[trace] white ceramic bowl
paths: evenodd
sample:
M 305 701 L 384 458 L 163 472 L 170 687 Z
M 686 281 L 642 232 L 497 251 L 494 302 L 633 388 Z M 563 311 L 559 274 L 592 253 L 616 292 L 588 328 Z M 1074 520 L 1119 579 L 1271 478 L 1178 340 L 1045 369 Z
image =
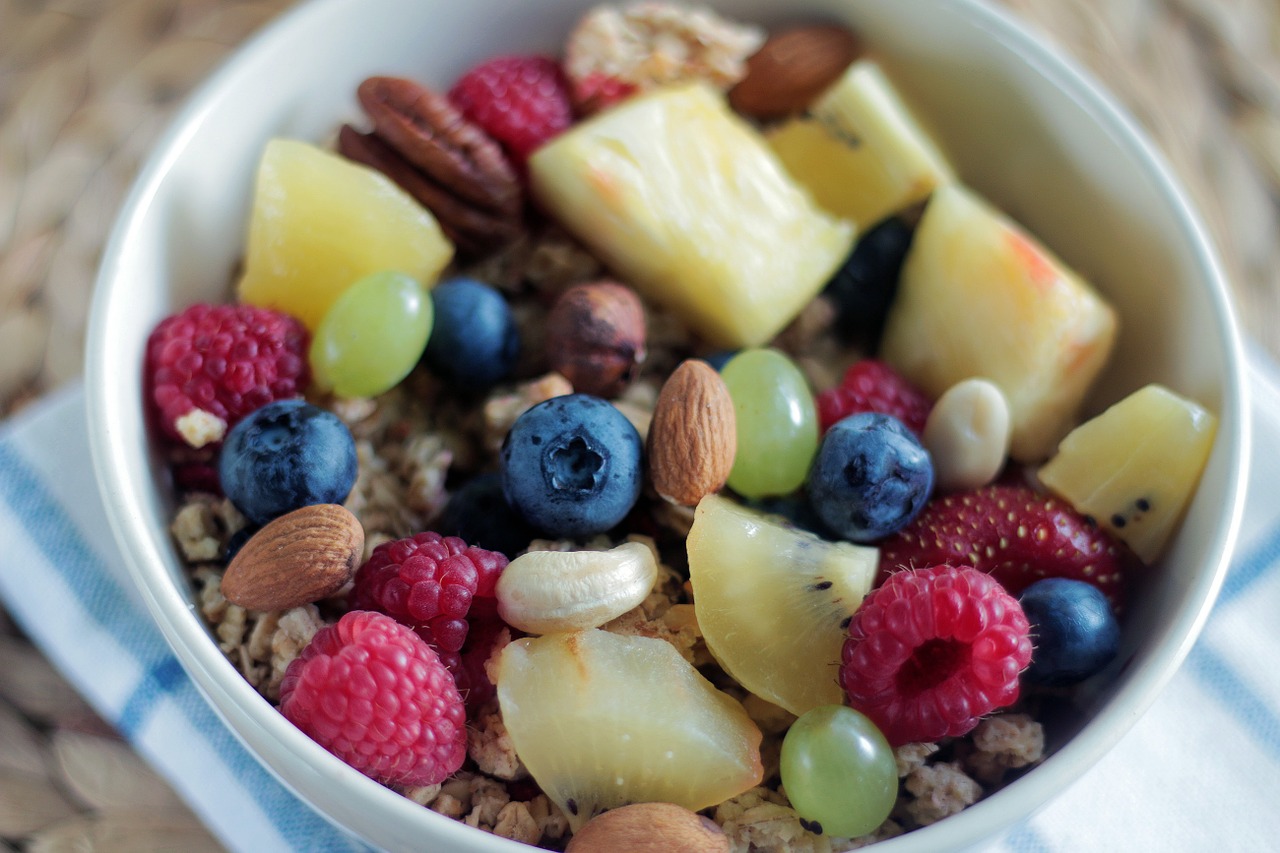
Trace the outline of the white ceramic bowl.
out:
M 1033 812 L 1092 765 L 1150 705 L 1195 640 L 1224 574 L 1240 517 L 1248 443 L 1241 353 L 1223 280 L 1200 225 L 1156 153 L 1098 86 L 1004 15 L 974 0 L 718 0 L 711 4 L 740 19 L 776 24 L 805 19 L 841 19 L 860 29 L 884 56 L 894 79 L 931 125 L 966 180 L 1018 218 L 1094 282 L 1118 307 L 1123 323 L 1120 343 L 1092 403 L 1094 409 L 1149 381 L 1163 382 L 1220 413 L 1221 425 L 1210 463 L 1177 540 L 1148 580 L 1125 625 L 1121 664 L 1114 679 L 1081 700 L 1087 723 L 1058 733 L 1055 754 L 1028 775 L 957 816 L 879 846 L 884 853 L 962 848 L 986 839 Z M 328 818 L 378 846 L 405 850 L 500 851 L 520 848 L 417 806 L 341 764 L 269 707 L 223 657 L 193 608 L 191 591 L 167 531 L 174 499 L 146 433 L 141 376 L 145 340 L 158 319 L 197 300 L 224 300 L 244 239 L 254 168 L 265 141 L 276 134 L 322 141 L 342 119 L 359 119 L 353 95 L 358 81 L 373 73 L 401 74 L 443 87 L 476 61 L 502 52 L 556 52 L 573 20 L 594 0 L 468 0 L 315 0 L 286 15 L 246 46 L 196 93 L 152 155 L 118 220 L 98 281 L 88 347 L 87 382 L 95 464 L 117 537 L 152 612 L 183 664 L 227 723 L 269 769 Z

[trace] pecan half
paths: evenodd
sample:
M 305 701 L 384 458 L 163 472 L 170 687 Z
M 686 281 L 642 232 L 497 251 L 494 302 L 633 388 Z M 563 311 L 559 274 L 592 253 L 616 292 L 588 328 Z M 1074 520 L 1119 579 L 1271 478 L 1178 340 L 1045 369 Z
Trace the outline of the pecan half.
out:
M 444 96 L 404 78 L 372 77 L 359 84 L 357 98 L 374 125 L 372 134 L 363 134 L 347 126 L 340 132 L 339 149 L 343 155 L 384 172 L 435 214 L 444 229 L 463 251 L 475 252 L 490 249 L 510 241 L 521 232 L 524 201 L 520 180 L 498 144 L 465 118 Z
M 387 176 L 435 215 L 445 233 L 463 253 L 475 255 L 502 246 L 516 239 L 523 232 L 520 217 L 501 216 L 471 205 L 435 182 L 374 133 L 362 134 L 347 124 L 339 130 L 338 149 L 343 156 L 378 170 Z

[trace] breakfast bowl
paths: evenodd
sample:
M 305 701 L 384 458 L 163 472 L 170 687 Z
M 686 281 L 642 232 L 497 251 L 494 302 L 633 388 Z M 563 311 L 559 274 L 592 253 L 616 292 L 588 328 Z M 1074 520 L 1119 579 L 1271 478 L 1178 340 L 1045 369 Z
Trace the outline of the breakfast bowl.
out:
M 1095 763 L 1154 701 L 1195 641 L 1227 569 L 1241 514 L 1248 443 L 1243 360 L 1226 286 L 1203 228 L 1158 154 L 1100 86 L 1005 14 L 977 0 L 807 0 L 801 3 L 719 0 L 711 5 L 725 16 L 770 27 L 817 21 L 845 23 L 860 35 L 967 185 L 1012 216 L 1093 284 L 1115 309 L 1120 329 L 1111 355 L 1079 411 L 1091 417 L 1142 386 L 1159 382 L 1217 415 L 1217 433 L 1193 499 L 1161 558 L 1138 576 L 1124 617 L 1118 655 L 1104 673 L 1078 687 L 1047 727 L 1045 759 L 1010 783 L 947 819 L 877 843 L 887 853 L 970 848 L 1028 817 Z M 591 4 L 582 0 L 549 0 L 535 4 L 490 0 L 451 4 L 397 0 L 312 0 L 267 27 L 196 92 L 155 149 L 123 208 L 104 257 L 94 302 L 85 367 L 94 465 L 113 529 L 138 587 L 179 660 L 222 719 L 266 769 L 330 822 L 378 848 L 489 851 L 529 849 L 431 811 L 345 765 L 282 716 L 239 672 L 202 619 L 187 568 L 168 531 L 179 502 L 146 400 L 143 376 L 148 336 L 163 318 L 196 302 L 227 303 L 243 261 L 257 165 L 268 140 L 285 137 L 325 144 L 343 122 L 362 123 L 356 87 L 372 75 L 407 77 L 441 89 L 486 58 L 513 53 L 558 53 L 566 35 Z

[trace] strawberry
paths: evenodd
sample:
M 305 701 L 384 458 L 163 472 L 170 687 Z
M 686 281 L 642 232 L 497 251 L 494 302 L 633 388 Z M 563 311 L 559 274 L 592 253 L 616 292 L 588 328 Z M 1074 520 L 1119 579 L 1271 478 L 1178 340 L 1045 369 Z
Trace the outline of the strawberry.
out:
M 1055 497 L 1040 494 L 1023 484 L 999 483 L 968 491 L 953 493 L 933 499 L 913 522 L 881 543 L 880 567 L 882 574 L 904 568 L 922 568 L 941 564 L 968 565 L 989 573 L 1015 596 L 1032 583 L 1046 577 L 1059 577 L 1089 582 L 1103 592 L 1117 612 L 1122 604 L 1126 574 L 1138 564 L 1134 555 L 1089 519 Z
M 470 70 L 458 80 L 448 94 L 449 100 L 471 121 L 500 143 L 515 163 L 523 170 L 527 158 L 540 146 L 569 127 L 573 119 L 568 84 L 559 64 L 554 59 L 538 56 L 509 56 L 492 59 Z
M 838 387 L 820 393 L 816 400 L 821 429 L 823 434 L 838 421 L 854 413 L 875 412 L 896 417 L 916 436 L 922 435 L 931 406 L 929 399 L 885 362 L 864 358 L 850 366 Z

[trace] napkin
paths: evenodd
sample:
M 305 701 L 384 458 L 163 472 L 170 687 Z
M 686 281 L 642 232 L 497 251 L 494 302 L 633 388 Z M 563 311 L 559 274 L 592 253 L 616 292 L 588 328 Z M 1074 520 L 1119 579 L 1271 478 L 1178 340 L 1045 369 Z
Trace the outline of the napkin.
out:
M 251 756 L 205 702 L 153 624 L 128 576 L 111 534 L 92 474 L 82 389 L 77 385 L 51 395 L 0 427 L 0 598 L 28 635 L 98 711 L 162 774 L 231 851 L 342 851 L 366 849 L 305 807 Z M 1271 450 L 1280 444 L 1280 370 L 1258 351 L 1250 356 L 1255 448 L 1244 526 L 1236 558 L 1204 633 L 1157 702 L 1101 761 L 1037 815 L 1008 832 L 991 850 L 1036 853 L 1121 849 L 1133 851 L 1274 850 L 1280 834 L 1280 810 L 1274 797 L 1280 770 L 1280 500 L 1280 458 Z

